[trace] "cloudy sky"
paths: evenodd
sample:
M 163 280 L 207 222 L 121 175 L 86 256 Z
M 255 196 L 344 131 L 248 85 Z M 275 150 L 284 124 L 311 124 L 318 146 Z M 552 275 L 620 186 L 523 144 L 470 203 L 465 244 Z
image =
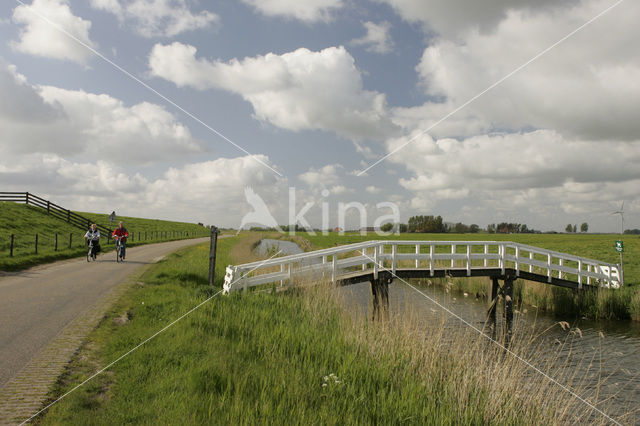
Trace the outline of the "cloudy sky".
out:
M 375 206 L 381 202 L 395 202 L 404 221 L 414 214 L 440 214 L 448 221 L 469 223 L 520 222 L 541 230 L 563 230 L 567 223 L 589 222 L 591 231 L 618 232 L 620 219 L 609 214 L 625 200 L 625 228 L 640 227 L 640 57 L 638 53 L 640 2 L 603 0 L 491 0 L 483 2 L 456 0 L 276 0 L 209 1 L 185 0 L 6 0 L 0 6 L 0 178 L 2 190 L 30 191 L 74 209 L 192 221 L 235 227 L 252 208 L 245 199 L 245 187 L 261 196 L 279 223 L 287 223 L 293 193 L 296 213 L 312 202 L 304 217 L 314 226 L 322 226 L 323 204 L 331 227 L 338 224 L 338 203 L 360 202 L 368 208 L 368 224 L 390 211 Z

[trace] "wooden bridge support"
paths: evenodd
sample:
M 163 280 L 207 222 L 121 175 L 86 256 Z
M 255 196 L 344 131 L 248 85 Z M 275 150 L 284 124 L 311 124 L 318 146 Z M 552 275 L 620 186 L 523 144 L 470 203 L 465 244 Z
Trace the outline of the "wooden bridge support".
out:
M 386 279 L 380 277 L 370 281 L 372 294 L 373 308 L 372 320 L 381 319 L 388 319 L 389 307 L 388 289 L 389 281 Z
M 499 282 L 498 278 L 493 277 L 490 281 L 488 295 L 489 295 L 487 320 L 489 328 L 489 333 L 494 340 L 496 337 L 497 306 L 498 304 Z
M 512 335 L 513 321 L 513 287 L 514 277 L 507 277 L 504 282 L 503 292 L 504 296 L 504 304 L 505 326 L 505 334 L 504 339 L 505 343 L 505 347 L 508 348 L 511 340 Z
M 489 287 L 488 296 L 489 294 L 487 320 L 491 337 L 495 340 L 497 327 L 497 308 L 500 295 L 504 302 L 504 311 L 503 334 L 505 347 L 508 347 L 511 341 L 513 325 L 513 297 L 514 277 L 510 276 L 503 277 L 504 284 L 501 288 L 498 277 L 492 277 Z

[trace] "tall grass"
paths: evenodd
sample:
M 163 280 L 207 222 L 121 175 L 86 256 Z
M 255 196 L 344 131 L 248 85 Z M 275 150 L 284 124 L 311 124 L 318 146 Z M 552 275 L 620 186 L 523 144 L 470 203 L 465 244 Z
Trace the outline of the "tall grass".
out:
M 109 371 L 55 405 L 39 421 L 44 424 L 204 424 L 395 424 L 400 423 L 423 424 L 558 424 L 601 419 L 593 417 L 565 393 L 530 372 L 512 358 L 463 331 L 449 328 L 443 322 L 426 325 L 409 316 L 375 324 L 348 314 L 328 287 L 317 286 L 283 292 L 249 292 L 217 297 L 112 367 Z M 214 290 L 206 285 L 207 246 L 184 249 L 151 268 L 111 310 L 70 365 L 51 397 L 59 395 L 213 294 Z M 236 237 L 220 240 L 216 284 L 220 286 L 226 264 L 244 261 L 233 256 L 253 246 L 249 238 Z M 245 248 L 233 250 L 238 243 Z

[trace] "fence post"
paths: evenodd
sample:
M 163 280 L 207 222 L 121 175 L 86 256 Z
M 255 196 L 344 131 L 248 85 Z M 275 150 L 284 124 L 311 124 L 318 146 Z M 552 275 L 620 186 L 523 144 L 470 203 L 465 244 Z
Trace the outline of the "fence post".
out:
M 29 202 L 29 192 L 26 192 L 25 195 L 25 202 L 28 206 Z
M 70 210 L 67 210 L 67 222 L 70 222 Z
M 50 213 L 50 201 L 47 201 L 47 213 Z
M 55 233 L 54 242 L 54 251 L 57 251 L 58 249 L 58 235 L 59 234 Z
M 35 253 L 37 256 L 38 252 L 38 235 L 36 232 L 35 237 Z
M 72 247 L 72 235 L 74 234 L 70 233 L 69 236 L 69 249 L 73 248 Z
M 10 241 L 10 257 L 14 256 L 13 255 L 14 241 L 14 234 L 11 234 Z
M 217 227 L 212 227 L 211 230 L 210 242 L 209 265 L 209 283 L 212 287 L 214 283 L 215 268 L 216 256 L 217 243 L 218 229 Z

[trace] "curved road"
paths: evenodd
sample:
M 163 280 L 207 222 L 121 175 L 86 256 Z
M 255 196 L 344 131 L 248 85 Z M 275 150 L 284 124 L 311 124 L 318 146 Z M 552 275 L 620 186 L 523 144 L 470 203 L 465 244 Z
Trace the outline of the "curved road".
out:
M 127 249 L 127 260 L 121 264 L 116 263 L 114 251 L 100 254 L 96 262 L 88 264 L 85 258 L 67 260 L 15 273 L 0 273 L 0 335 L 0 390 L 4 387 L 25 365 L 72 321 L 79 315 L 99 301 L 101 297 L 143 266 L 156 262 L 169 253 L 183 247 L 208 241 L 209 237 L 146 245 Z

